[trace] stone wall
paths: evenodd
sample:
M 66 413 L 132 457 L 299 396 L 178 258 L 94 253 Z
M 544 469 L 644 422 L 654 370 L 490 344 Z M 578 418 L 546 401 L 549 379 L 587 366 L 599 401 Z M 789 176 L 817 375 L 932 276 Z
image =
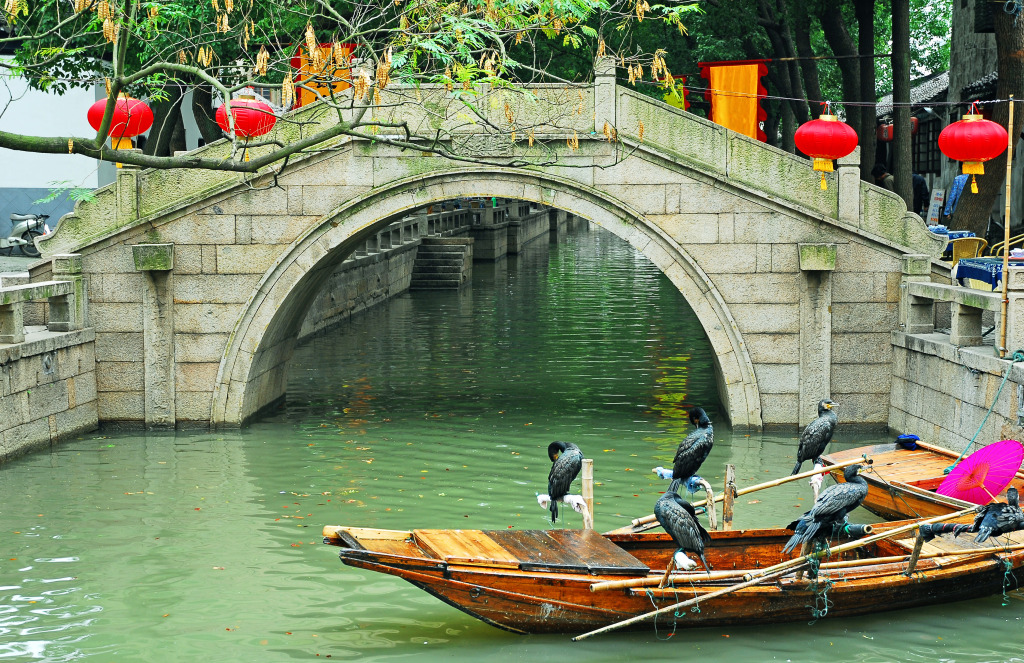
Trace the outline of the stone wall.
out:
M 527 203 L 526 208 L 531 211 L 522 216 L 510 215 L 507 236 L 507 248 L 509 254 L 518 254 L 524 245 L 533 240 L 548 234 L 551 224 L 550 219 L 551 211 L 546 209 L 541 210 L 531 209 Z
M 385 301 L 408 290 L 419 242 L 417 241 L 380 253 L 353 257 L 345 261 L 335 270 L 313 302 L 299 332 L 300 339 L 348 319 L 353 315 Z
M 999 391 L 1008 362 L 995 356 L 991 347 L 958 347 L 949 343 L 947 335 L 894 332 L 892 336 L 893 358 L 892 386 L 889 413 L 889 427 L 896 433 L 914 433 L 924 440 L 961 452 L 977 432 L 977 445 L 984 445 L 1005 438 L 1020 439 L 1024 429 L 1019 424 L 1019 407 L 1024 394 L 1024 364 L 1014 364 L 1003 388 Z M 998 392 L 999 396 L 987 420 L 985 416 Z
M 95 361 L 95 335 L 92 329 L 69 332 L 51 332 L 29 328 L 24 343 L 0 346 L 0 464 L 34 449 L 47 446 L 80 433 L 96 429 L 98 425 Z

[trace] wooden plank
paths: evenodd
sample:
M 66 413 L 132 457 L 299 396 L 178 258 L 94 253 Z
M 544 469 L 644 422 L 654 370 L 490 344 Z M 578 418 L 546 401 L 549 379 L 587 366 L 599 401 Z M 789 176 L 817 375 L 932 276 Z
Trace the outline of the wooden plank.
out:
M 615 574 L 626 573 L 630 574 L 647 573 L 650 569 L 634 557 L 592 530 L 552 530 L 547 533 L 558 543 L 585 561 L 591 574 Z
M 415 539 L 419 545 L 439 558 L 453 564 L 493 566 L 499 568 L 518 568 L 519 560 L 480 530 L 418 530 L 413 531 Z
M 520 561 L 520 567 L 524 570 L 550 570 L 563 572 L 588 573 L 590 568 L 586 560 L 564 547 L 549 535 L 555 530 L 544 531 L 540 530 L 517 531 L 511 530 L 487 531 L 490 536 L 507 550 L 513 550 Z

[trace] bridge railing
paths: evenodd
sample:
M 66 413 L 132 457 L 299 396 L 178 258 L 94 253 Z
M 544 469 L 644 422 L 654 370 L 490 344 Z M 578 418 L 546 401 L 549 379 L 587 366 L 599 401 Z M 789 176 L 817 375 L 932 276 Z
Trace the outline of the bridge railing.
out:
M 990 292 L 962 286 L 931 281 L 931 257 L 923 254 L 905 254 L 902 258 L 900 313 L 899 317 L 901 330 L 909 334 L 936 334 L 936 304 L 949 304 L 949 344 L 962 347 L 976 347 L 984 344 L 983 318 L 986 312 L 992 312 L 996 330 L 1001 327 L 1003 298 L 1001 289 Z M 1006 352 L 1024 348 L 1024 267 L 1010 267 L 1004 278 L 1008 278 L 1006 320 Z M 993 341 L 996 351 L 1000 350 L 1001 333 L 996 333 Z
M 77 254 L 62 254 L 53 257 L 53 270 L 54 280 L 20 285 L 0 287 L 0 344 L 17 344 L 25 341 L 25 329 L 23 307 L 29 302 L 46 301 L 49 309 L 47 331 L 68 332 L 84 328 L 87 324 L 87 299 L 85 281 L 82 275 L 82 257 Z

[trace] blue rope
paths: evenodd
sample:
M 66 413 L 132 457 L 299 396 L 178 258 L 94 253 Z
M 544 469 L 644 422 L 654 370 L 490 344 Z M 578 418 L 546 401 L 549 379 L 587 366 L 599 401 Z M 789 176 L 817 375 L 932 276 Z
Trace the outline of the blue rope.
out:
M 1002 390 L 1015 363 L 1024 361 L 1024 351 L 1018 350 L 1013 353 L 1010 364 L 1007 368 L 1004 374 L 1000 385 L 985 416 L 978 429 L 964 450 L 953 464 L 944 470 L 944 474 L 949 474 L 959 463 L 974 444 L 977 438 L 994 408 L 997 402 Z M 1021 0 L 1010 0 L 1019 4 Z

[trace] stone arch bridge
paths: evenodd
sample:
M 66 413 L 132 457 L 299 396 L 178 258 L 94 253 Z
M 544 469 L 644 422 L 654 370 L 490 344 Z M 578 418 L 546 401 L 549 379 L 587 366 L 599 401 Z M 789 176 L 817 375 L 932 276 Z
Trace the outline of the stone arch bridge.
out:
M 842 162 L 824 191 L 808 162 L 616 85 L 612 77 L 599 75 L 594 85 L 572 92 L 577 111 L 547 127 L 547 147 L 560 157 L 556 166 L 522 169 L 454 162 L 369 141 L 338 140 L 329 150 L 293 159 L 281 173 L 247 179 L 229 173 L 121 170 L 116 182 L 63 218 L 55 233 L 39 243 L 45 255 L 80 253 L 88 286 L 89 325 L 94 327 L 99 420 L 165 424 L 238 425 L 284 394 L 288 361 L 307 308 L 333 272 L 367 237 L 399 218 L 434 201 L 470 196 L 522 199 L 572 211 L 628 241 L 668 276 L 698 316 L 714 348 L 720 396 L 734 426 L 801 425 L 814 416 L 816 402 L 827 395 L 842 404 L 844 422 L 883 423 L 888 419 L 892 350 L 890 337 L 897 324 L 901 254 L 939 254 L 943 243 L 893 194 L 860 181 L 855 161 Z M 173 244 L 173 264 L 147 265 L 136 260 L 141 244 Z M 498 142 L 469 128 L 466 137 L 476 155 L 528 148 Z M 477 105 L 497 118 L 505 113 L 500 92 L 492 91 Z M 50 262 L 38 262 L 31 270 L 33 282 L 50 278 Z M 557 108 L 559 87 L 530 88 Z M 517 100 L 517 117 L 540 112 L 536 101 Z M 228 154 L 225 140 L 200 148 L 211 155 Z M 418 122 L 437 122 L 428 98 Z M 605 121 L 617 128 L 618 143 L 604 141 Z M 293 125 L 284 125 L 278 138 L 291 141 Z M 566 146 L 566 135 L 579 137 L 578 149 Z

